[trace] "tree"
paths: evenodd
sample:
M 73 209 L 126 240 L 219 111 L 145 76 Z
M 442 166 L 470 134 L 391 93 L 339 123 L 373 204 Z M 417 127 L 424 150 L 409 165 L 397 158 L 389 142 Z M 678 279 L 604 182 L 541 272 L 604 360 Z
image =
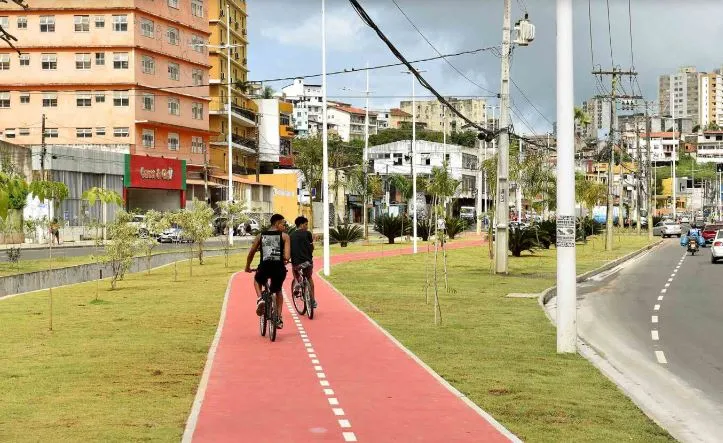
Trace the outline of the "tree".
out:
M 712 121 L 708 123 L 708 124 L 705 128 L 706 131 L 718 131 L 721 129 L 719 125 L 716 122 Z
M 110 235 L 110 240 L 105 246 L 104 254 L 100 259 L 105 263 L 110 264 L 112 272 L 111 283 L 111 290 L 116 289 L 117 281 L 122 280 L 130 267 L 138 245 L 137 229 L 131 223 L 134 215 L 125 211 L 120 211 L 116 216 L 115 220 L 107 227 Z
M 81 197 L 81 198 L 87 202 L 89 207 L 94 205 L 98 201 L 102 202 L 102 207 L 101 211 L 104 219 L 98 221 L 103 230 L 103 241 L 107 240 L 107 234 L 105 226 L 107 224 L 106 215 L 106 208 L 108 204 L 113 204 L 118 207 L 122 207 L 124 203 L 122 197 L 117 192 L 98 187 L 92 187 L 84 192 Z
M 247 221 L 248 217 L 244 215 L 246 208 L 246 203 L 243 201 L 227 202 L 229 201 L 224 201 L 217 203 L 222 216 L 226 217 L 227 223 L 227 229 L 233 230 L 236 225 Z M 228 260 L 231 247 L 231 243 L 227 239 L 224 243 L 225 266 L 228 267 Z
M 213 235 L 212 221 L 214 216 L 214 210 L 204 201 L 200 201 L 194 198 L 190 208 L 187 208 L 178 213 L 178 222 L 183 231 L 183 236 L 188 239 L 197 246 L 198 257 L 200 265 L 203 265 L 203 247 L 206 240 Z
M 370 147 L 399 141 L 407 141 L 412 140 L 411 123 L 408 127 L 383 129 L 376 134 L 370 135 L 369 140 Z M 453 132 L 447 137 L 447 142 L 451 144 L 455 144 L 467 147 L 475 147 L 477 136 L 476 132 L 472 131 L 463 131 L 461 132 Z M 440 131 L 425 130 L 423 129 L 416 131 L 416 139 L 433 142 L 442 143 L 444 139 L 444 134 Z
M 29 189 L 30 193 L 41 201 L 48 200 L 52 202 L 54 209 L 56 209 L 59 204 L 68 197 L 69 191 L 68 186 L 61 182 L 42 180 L 36 180 L 31 183 Z
M 151 259 L 153 251 L 159 244 L 154 234 L 159 234 L 170 227 L 170 221 L 168 215 L 152 209 L 146 212 L 145 215 L 144 223 L 148 234 L 143 238 L 142 236 L 140 243 L 146 255 L 147 267 L 147 273 L 151 274 Z
M 0 40 L 5 42 L 9 46 L 14 49 L 20 54 L 20 51 L 15 47 L 13 42 L 17 42 L 19 40 L 11 34 L 5 29 L 0 24 Z M 9 0 L 13 3 L 23 8 L 24 9 L 28 9 L 28 5 L 26 4 L 24 0 Z M 0 0 L 0 3 L 8 3 L 8 0 L 4 0 Z
M 262 97 L 265 99 L 272 99 L 274 96 L 275 91 L 274 90 L 271 86 L 265 86 L 263 90 Z
M 591 123 L 591 119 L 589 115 L 581 108 L 575 107 L 574 112 L 574 121 L 580 126 L 587 128 Z
M 311 219 L 311 223 L 313 226 L 313 206 L 311 189 L 322 180 L 323 164 L 322 140 L 320 136 L 295 139 L 294 147 L 294 164 L 302 173 L 309 196 L 309 200 Z

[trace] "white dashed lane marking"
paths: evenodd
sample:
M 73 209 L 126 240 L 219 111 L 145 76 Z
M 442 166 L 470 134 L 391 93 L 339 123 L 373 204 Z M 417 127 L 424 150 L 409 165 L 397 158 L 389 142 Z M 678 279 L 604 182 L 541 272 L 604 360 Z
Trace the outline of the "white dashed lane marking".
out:
M 659 334 L 657 330 L 652 330 L 651 333 L 652 340 L 657 341 L 659 340 Z
M 664 288 L 660 289 L 660 294 L 657 298 L 657 303 L 654 304 L 653 311 L 657 313 L 661 310 L 661 305 L 664 300 L 664 294 L 666 294 L 683 263 L 687 255 L 687 251 L 680 259 L 664 285 Z M 659 330 L 657 326 L 659 323 L 659 315 L 651 315 L 651 323 L 656 325 L 656 329 L 651 330 L 651 338 L 654 343 L 655 348 L 659 347 L 659 343 L 660 339 L 659 334 Z M 656 360 L 661 364 L 667 364 L 667 360 L 663 351 L 656 348 L 655 352 Z
M 655 324 L 657 324 L 659 319 L 658 320 L 658 316 L 654 315 L 651 318 L 651 322 Z
M 655 351 L 655 353 L 658 363 L 662 364 L 666 364 L 667 362 L 667 361 L 663 352 L 664 351 L 657 350 L 659 351 Z

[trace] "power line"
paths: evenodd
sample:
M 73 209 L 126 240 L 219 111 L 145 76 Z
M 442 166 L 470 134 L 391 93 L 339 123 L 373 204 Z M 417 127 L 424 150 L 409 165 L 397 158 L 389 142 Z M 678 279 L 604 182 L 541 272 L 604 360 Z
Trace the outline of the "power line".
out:
M 520 93 L 523 97 L 532 107 L 538 114 L 552 126 L 553 126 L 553 124 L 540 110 L 528 97 L 512 78 L 510 78 L 511 82 Z
M 589 36 L 590 48 L 591 62 L 591 66 L 594 71 L 595 68 L 594 51 L 593 38 L 592 23 L 591 16 L 592 18 L 591 7 L 591 1 L 593 0 L 588 0 L 588 14 Z
M 397 8 L 411 25 L 417 32 L 438 55 L 442 56 L 442 54 L 421 31 L 417 26 L 399 5 L 396 0 L 391 0 Z M 493 93 L 496 98 L 497 94 L 473 81 L 468 76 L 463 73 L 445 57 L 443 59 L 449 66 L 470 83 L 482 90 L 491 93 Z
M 611 28 L 610 9 L 609 0 L 606 0 L 607 16 L 608 31 L 609 39 L 610 54 L 611 62 L 611 66 L 615 66 L 615 64 L 613 54 L 612 35 Z

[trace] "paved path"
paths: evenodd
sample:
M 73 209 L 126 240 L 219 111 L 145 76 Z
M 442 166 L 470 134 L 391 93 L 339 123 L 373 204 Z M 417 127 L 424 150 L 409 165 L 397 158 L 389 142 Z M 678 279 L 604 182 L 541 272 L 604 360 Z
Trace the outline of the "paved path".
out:
M 279 331 L 275 344 L 259 335 L 254 298 L 250 293 L 252 275 L 238 273 L 231 281 L 225 318 L 206 386 L 201 385 L 194 409 L 200 408 L 200 413 L 192 412 L 183 440 L 198 442 L 410 442 L 495 442 L 515 440 L 513 436 L 483 412 L 448 388 L 322 279 L 314 276 L 320 307 L 313 320 L 297 317 L 288 299 L 285 314 L 285 328 Z M 333 263 L 379 257 L 380 253 L 356 253 L 331 258 Z M 480 242 L 465 240 L 450 245 L 454 247 L 471 246 Z M 383 256 L 411 253 L 405 249 L 385 252 Z M 286 293 L 290 293 L 290 283 L 287 278 Z

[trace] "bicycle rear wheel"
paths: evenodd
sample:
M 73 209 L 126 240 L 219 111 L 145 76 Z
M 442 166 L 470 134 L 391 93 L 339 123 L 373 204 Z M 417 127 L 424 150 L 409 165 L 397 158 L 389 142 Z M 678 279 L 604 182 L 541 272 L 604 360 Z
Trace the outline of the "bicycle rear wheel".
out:
M 259 317 L 260 336 L 265 336 L 266 332 L 267 324 L 267 317 L 266 312 L 268 309 L 268 307 L 266 307 L 263 313 Z M 262 292 L 262 297 L 265 301 L 267 300 L 266 296 Z
M 267 305 L 267 311 L 269 319 L 268 323 L 269 333 L 269 338 L 273 343 L 276 339 L 277 326 L 276 324 L 278 319 L 276 299 L 276 295 L 271 293 L 270 297 L 270 301 Z
M 310 320 L 314 318 L 314 309 L 313 302 L 311 298 L 311 288 L 308 279 L 305 278 L 303 284 L 303 290 L 302 292 L 306 307 L 306 311 L 307 315 Z
M 300 285 L 295 281 L 292 281 L 292 292 L 293 302 L 294 306 L 299 315 L 303 315 L 306 313 L 307 307 L 305 300 L 304 293 L 304 287 Z M 295 287 L 301 286 L 298 291 L 298 296 Z

